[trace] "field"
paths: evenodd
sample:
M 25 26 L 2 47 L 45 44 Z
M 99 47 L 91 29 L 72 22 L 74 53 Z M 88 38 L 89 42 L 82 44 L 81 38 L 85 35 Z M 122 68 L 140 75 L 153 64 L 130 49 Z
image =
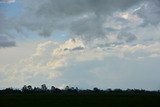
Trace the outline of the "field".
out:
M 0 107 L 157 107 L 159 106 L 160 107 L 160 95 L 158 94 L 134 94 L 116 93 L 117 94 L 109 93 L 47 93 L 41 93 L 35 94 L 31 93 L 33 94 L 16 94 L 0 95 Z

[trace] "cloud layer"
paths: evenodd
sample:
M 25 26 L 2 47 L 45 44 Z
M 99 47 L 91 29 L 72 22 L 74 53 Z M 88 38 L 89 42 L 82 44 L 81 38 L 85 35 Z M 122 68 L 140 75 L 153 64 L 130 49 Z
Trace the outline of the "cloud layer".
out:
M 40 3 L 36 1 L 31 4 L 27 2 L 29 1 L 24 1 L 26 5 L 27 3 L 26 9 L 27 7 L 26 12 L 23 18 L 23 22 L 22 24 L 26 27 L 31 30 L 36 30 L 39 34 L 40 35 L 45 36 L 49 36 L 55 30 L 62 30 L 67 31 L 74 36 L 81 36 L 86 38 L 103 37 L 105 36 L 105 28 L 103 24 L 104 24 L 106 18 L 110 15 L 117 11 L 122 11 L 127 9 L 133 6 L 139 2 L 141 1 L 137 0 L 133 0 L 131 1 L 125 0 L 119 0 L 118 2 L 115 0 L 99 0 L 98 2 L 95 0 L 84 0 L 78 1 L 70 0 L 62 1 L 64 2 L 57 0 L 47 0 Z M 31 16 L 29 17 L 26 16 Z
M 106 30 L 104 26 L 105 21 L 107 17 L 118 11 L 123 11 L 128 9 L 142 1 L 136 0 L 129 1 L 127 0 L 119 0 L 118 2 L 115 0 L 99 0 L 98 2 L 95 0 L 84 0 L 78 1 L 70 0 L 62 1 L 64 2 L 57 0 L 47 0 L 40 2 L 37 0 L 33 1 L 35 2 L 29 2 L 28 0 L 24 0 L 20 2 L 24 5 L 25 10 L 20 19 L 23 19 L 21 20 L 17 19 L 18 26 L 16 25 L 15 24 L 16 28 L 20 29 L 24 27 L 25 27 L 30 30 L 35 31 L 40 35 L 43 36 L 48 36 L 52 35 L 53 32 L 57 30 L 69 32 L 73 36 L 79 36 L 87 38 L 104 37 L 106 34 Z
M 17 33 L 25 32 L 24 28 L 31 32 L 35 32 L 41 36 L 52 36 L 56 32 L 62 32 L 69 33 L 69 36 L 73 38 L 78 37 L 82 38 L 88 42 L 92 39 L 103 38 L 107 38 L 110 34 L 114 35 L 119 33 L 119 35 L 128 33 L 131 36 L 125 37 L 126 41 L 133 41 L 129 39 L 136 39 L 138 35 L 136 33 L 135 29 L 142 29 L 143 25 L 154 24 L 154 25 L 159 23 L 159 1 L 157 0 L 150 1 L 146 0 L 134 0 L 130 1 L 126 0 L 118 0 L 120 1 L 112 0 L 99 0 L 98 2 L 95 0 L 82 0 L 78 1 L 72 0 L 61 1 L 57 0 L 47 0 L 39 2 L 39 0 L 30 1 L 26 0 L 21 0 L 23 1 L 19 1 L 23 7 L 23 13 L 16 18 L 15 19 L 11 19 L 3 14 L 2 13 L 0 24 L 1 22 L 0 29 L 1 27 L 0 33 L 7 35 L 13 35 L 11 30 L 17 31 Z M 11 2 L 10 0 L 6 1 L 7 2 Z M 154 16 L 154 20 L 153 17 L 151 17 Z
M 157 81 L 159 81 L 156 75 L 160 73 L 155 70 L 159 66 L 155 65 L 160 63 L 158 60 L 160 56 L 160 43 L 158 42 L 150 44 L 124 45 L 125 44 L 108 46 L 106 47 L 92 48 L 84 43 L 82 39 L 74 38 L 76 39 L 71 39 L 61 44 L 51 41 L 44 42 L 37 45 L 36 52 L 29 57 L 20 61 L 13 65 L 9 65 L 4 67 L 1 73 L 2 76 L 0 84 L 6 84 L 3 86 L 12 86 L 16 81 L 16 86 L 20 86 L 24 84 L 32 84 L 36 86 L 41 84 L 45 82 L 49 85 L 55 85 L 59 87 L 62 85 L 70 85 L 74 86 L 77 85 L 84 88 L 93 88 L 94 86 L 98 86 L 102 88 L 108 87 L 117 88 L 119 87 L 124 88 L 138 88 L 157 89 L 158 84 Z M 154 80 L 156 85 L 152 87 L 152 86 L 144 83 L 145 80 L 150 83 Z M 150 61 L 150 63 L 146 63 L 146 61 Z M 146 77 L 143 77 L 145 73 Z M 146 68 L 144 66 L 147 64 Z M 138 77 L 138 79 L 134 79 Z M 103 84 L 106 82 L 107 84 Z

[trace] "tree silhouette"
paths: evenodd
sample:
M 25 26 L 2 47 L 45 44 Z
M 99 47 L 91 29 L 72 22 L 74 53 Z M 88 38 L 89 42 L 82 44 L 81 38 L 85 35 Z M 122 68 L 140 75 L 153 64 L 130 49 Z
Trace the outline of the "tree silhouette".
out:
M 56 88 L 53 86 L 51 86 L 51 91 L 55 91 Z
M 69 90 L 69 86 L 66 86 L 65 89 L 66 91 Z
M 96 92 L 100 92 L 100 88 L 99 90 L 96 86 L 94 89 L 93 87 L 93 91 Z
M 27 90 L 27 86 L 25 84 L 22 88 L 22 92 L 26 92 Z
M 31 85 L 28 85 L 27 88 L 29 91 L 32 91 L 33 89 Z
M 41 90 L 43 91 L 47 91 L 47 87 L 46 84 L 42 84 L 44 85 L 41 85 Z

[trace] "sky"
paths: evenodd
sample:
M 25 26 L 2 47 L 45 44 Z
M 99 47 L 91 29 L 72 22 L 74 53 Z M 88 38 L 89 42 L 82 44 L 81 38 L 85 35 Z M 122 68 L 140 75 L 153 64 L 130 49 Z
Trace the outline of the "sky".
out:
M 160 90 L 160 0 L 0 0 L 0 90 L 7 87 L 20 88 L 24 85 L 40 86 L 41 84 L 45 84 L 49 87 L 54 86 L 59 88 L 63 88 L 68 85 L 69 86 L 78 87 L 82 89 L 90 89 L 97 87 L 101 89 L 116 88 L 126 89 L 131 88 L 151 90 Z

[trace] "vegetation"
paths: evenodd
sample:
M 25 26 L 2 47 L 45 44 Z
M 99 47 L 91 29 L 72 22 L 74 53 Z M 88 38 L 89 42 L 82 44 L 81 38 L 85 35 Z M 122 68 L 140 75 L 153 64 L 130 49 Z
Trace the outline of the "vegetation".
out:
M 2 90 L 0 90 L 0 107 L 156 107 L 160 106 L 160 91 L 150 91 L 135 89 L 129 89 L 125 90 L 117 89 L 111 90 L 113 89 L 101 90 L 95 87 L 93 90 L 88 90 L 90 89 L 84 90 L 80 90 L 77 88 L 66 86 L 65 89 L 59 89 L 53 86 L 49 89 L 48 90 L 45 84 L 44 84 L 40 86 L 42 87 L 41 88 L 37 87 L 32 88 L 32 86 L 26 86 L 25 84 L 21 90 L 17 89 L 9 88 Z

